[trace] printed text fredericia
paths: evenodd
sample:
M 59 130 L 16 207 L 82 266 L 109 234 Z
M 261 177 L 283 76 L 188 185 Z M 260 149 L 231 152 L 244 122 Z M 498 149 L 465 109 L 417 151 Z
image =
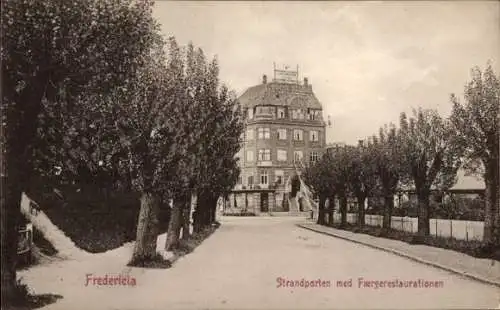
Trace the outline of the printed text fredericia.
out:
M 96 286 L 136 286 L 136 279 L 128 275 L 112 275 L 96 276 L 92 274 L 86 274 L 85 286 L 91 285 Z

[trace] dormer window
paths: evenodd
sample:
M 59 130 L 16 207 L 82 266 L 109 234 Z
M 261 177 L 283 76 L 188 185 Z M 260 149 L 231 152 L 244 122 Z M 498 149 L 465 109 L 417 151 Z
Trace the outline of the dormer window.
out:
M 308 119 L 311 120 L 320 120 L 321 118 L 321 110 L 308 109 Z
M 292 119 L 303 119 L 305 118 L 304 111 L 301 109 L 293 109 L 292 112 Z
M 272 115 L 274 111 L 274 107 L 272 106 L 257 106 L 256 109 L 256 114 L 259 115 Z

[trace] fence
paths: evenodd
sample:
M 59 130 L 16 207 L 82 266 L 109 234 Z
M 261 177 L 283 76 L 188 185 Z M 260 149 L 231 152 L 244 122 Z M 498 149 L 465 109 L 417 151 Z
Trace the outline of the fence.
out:
M 456 239 L 469 241 L 470 240 L 482 240 L 483 238 L 484 222 L 480 221 L 446 220 L 448 219 L 430 219 L 430 235 L 441 237 L 452 237 Z M 399 217 L 393 216 L 391 219 L 391 228 L 396 230 L 414 233 L 418 232 L 418 218 L 412 217 Z M 383 220 L 383 216 L 379 215 L 365 215 L 365 225 L 382 227 Z M 357 214 L 353 213 L 347 213 L 347 222 L 353 224 L 357 223 Z M 334 222 L 339 223 L 341 218 L 340 213 L 334 213 Z

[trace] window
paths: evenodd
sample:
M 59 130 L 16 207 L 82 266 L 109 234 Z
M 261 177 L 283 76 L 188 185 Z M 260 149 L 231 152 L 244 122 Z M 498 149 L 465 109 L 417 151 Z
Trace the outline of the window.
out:
M 247 150 L 246 155 L 246 161 L 249 162 L 253 162 L 254 160 L 254 152 L 251 150 Z
M 319 140 L 319 135 L 318 131 L 310 131 L 309 134 L 309 140 L 312 142 L 318 142 Z
M 275 183 L 278 184 L 284 184 L 284 171 L 282 170 L 275 170 Z
M 292 112 L 292 119 L 304 119 L 304 113 L 302 109 L 293 109 Z
M 238 179 L 237 183 L 238 182 L 237 184 L 242 184 L 242 176 L 239 176 Z
M 304 119 L 305 117 L 304 110 L 300 109 L 293 109 L 292 112 L 292 119 Z
M 287 161 L 287 152 L 286 150 L 278 149 L 277 152 L 277 160 L 280 161 Z
M 268 172 L 266 170 L 262 170 L 264 171 L 261 171 L 260 178 L 260 184 L 267 185 L 268 183 Z
M 261 149 L 259 150 L 258 159 L 260 161 L 269 161 L 271 160 L 271 156 L 270 149 Z
M 246 133 L 247 138 L 247 142 L 248 141 L 254 140 L 255 136 L 254 138 L 254 129 L 248 129 Z
M 258 138 L 261 139 L 270 139 L 270 128 L 258 128 Z
M 313 152 L 310 153 L 310 162 L 312 163 L 317 162 L 319 157 L 318 153 L 313 151 Z
M 303 131 L 299 129 L 295 129 L 294 132 L 294 140 L 297 141 L 302 141 L 303 139 Z
M 258 106 L 257 109 L 256 114 L 273 114 L 274 107 L 270 106 Z
M 279 108 L 277 109 L 278 113 L 278 119 L 284 119 L 285 117 L 285 109 L 283 108 Z
M 297 161 L 301 161 L 303 157 L 303 152 L 301 151 L 294 151 L 294 160 Z
M 248 183 L 246 183 L 250 186 L 253 185 L 253 175 L 249 175 L 247 178 Z
M 308 116 L 309 120 L 315 120 L 316 118 L 317 111 L 315 110 L 308 109 Z
M 248 119 L 253 119 L 253 111 L 254 113 L 253 108 L 249 108 L 248 111 Z
M 278 129 L 278 139 L 281 140 L 286 140 L 287 138 L 287 130 L 285 129 Z

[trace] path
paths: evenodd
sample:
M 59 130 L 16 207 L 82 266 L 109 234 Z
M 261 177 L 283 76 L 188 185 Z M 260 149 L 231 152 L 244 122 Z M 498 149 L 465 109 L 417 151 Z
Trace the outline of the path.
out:
M 500 296 L 498 288 L 471 280 L 391 254 L 300 228 L 294 224 L 302 219 L 288 217 L 278 218 L 224 218 L 221 228 L 192 253 L 177 261 L 173 268 L 166 270 L 135 269 L 123 267 L 123 261 L 128 252 L 121 249 L 102 258 L 79 262 L 73 261 L 54 267 L 40 267 L 25 273 L 27 283 L 39 293 L 55 293 L 63 295 L 65 299 L 42 309 L 205 309 L 209 308 L 228 309 L 254 309 L 258 308 L 275 309 L 327 309 L 366 308 L 370 309 L 439 308 L 497 308 L 500 303 Z M 369 280 L 412 280 L 443 281 L 444 288 L 358 288 L 359 277 Z M 138 282 L 136 286 L 113 286 L 109 287 L 85 286 L 85 273 L 97 275 L 114 274 L 125 271 Z M 277 277 L 295 280 L 301 279 L 330 281 L 331 287 L 317 288 L 277 288 Z M 336 280 L 353 280 L 353 288 L 336 288 Z

